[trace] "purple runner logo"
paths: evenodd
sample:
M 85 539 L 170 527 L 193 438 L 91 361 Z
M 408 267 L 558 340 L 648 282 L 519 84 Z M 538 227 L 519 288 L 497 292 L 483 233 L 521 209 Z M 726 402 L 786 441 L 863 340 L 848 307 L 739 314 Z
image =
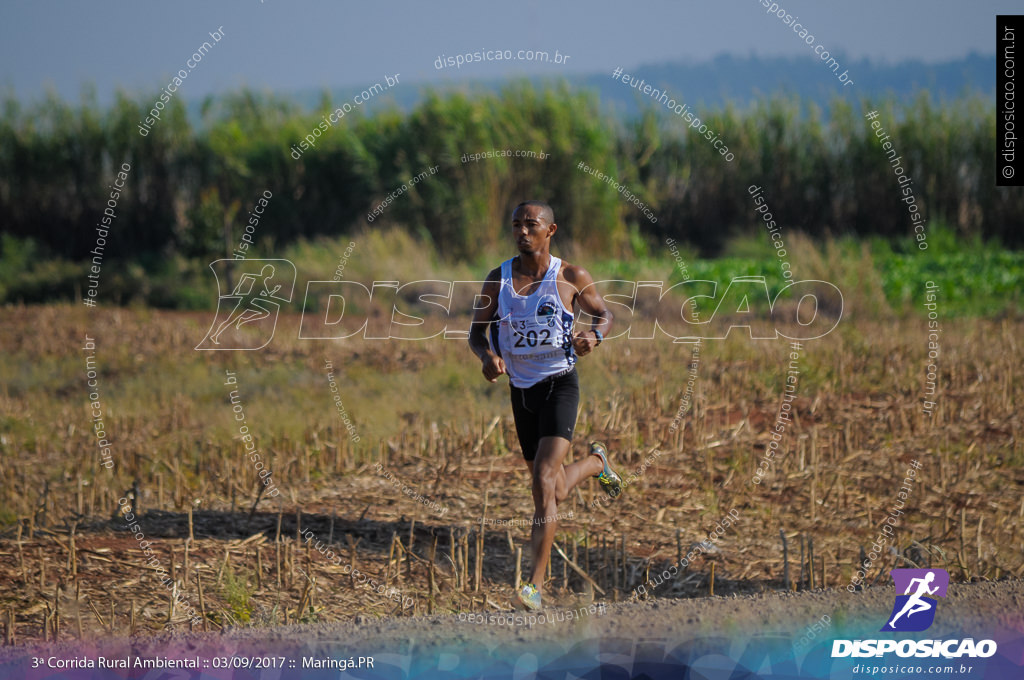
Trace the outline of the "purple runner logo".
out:
M 949 573 L 942 569 L 892 569 L 891 574 L 898 593 L 888 622 L 880 631 L 918 632 L 926 630 L 931 626 L 934 620 L 937 604 L 935 597 L 946 597 L 949 580 Z
M 297 274 L 295 267 L 288 259 L 249 259 L 243 260 L 221 259 L 209 264 L 217 280 L 219 297 L 217 312 L 209 331 L 196 350 L 257 350 L 263 348 L 272 340 L 282 303 L 291 302 Z M 238 283 L 228 295 L 224 293 L 217 267 L 222 262 L 240 268 Z M 242 326 L 247 326 L 251 333 L 241 333 Z M 232 328 L 236 331 L 221 337 Z

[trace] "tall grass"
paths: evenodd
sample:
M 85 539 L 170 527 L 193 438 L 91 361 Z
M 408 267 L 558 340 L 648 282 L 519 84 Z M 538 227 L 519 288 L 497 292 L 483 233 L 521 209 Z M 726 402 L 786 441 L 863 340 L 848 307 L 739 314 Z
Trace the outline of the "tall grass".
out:
M 137 297 L 162 306 L 195 307 L 190 285 L 211 260 L 225 256 L 240 240 L 251 209 L 265 189 L 274 194 L 252 237 L 265 257 L 295 243 L 396 227 L 431 247 L 431 254 L 449 263 L 472 260 L 501 246 L 510 209 L 521 200 L 535 197 L 553 203 L 561 231 L 561 247 L 609 259 L 641 259 L 670 237 L 690 244 L 703 256 L 720 255 L 731 237 L 755 235 L 762 226 L 747 187 L 760 185 L 779 226 L 820 239 L 830 234 L 898 238 L 910 232 L 906 204 L 872 129 L 849 103 L 837 99 L 825 113 L 780 96 L 743 111 L 730 106 L 706 116 L 726 136 L 737 160 L 727 164 L 700 134 L 648 110 L 631 122 L 612 119 L 594 93 L 553 84 L 537 87 L 518 82 L 497 93 L 430 93 L 408 114 L 386 109 L 368 118 L 353 112 L 296 160 L 290 149 L 320 121 L 321 110 L 307 112 L 280 98 L 243 91 L 214 99 L 198 126 L 187 120 L 182 99 L 174 98 L 164 121 L 145 139 L 134 127 L 146 99 L 121 96 L 106 110 L 88 96 L 78 105 L 52 98 L 26 108 L 8 97 L 0 114 L 0 214 L 6 215 L 0 253 L 0 300 L 34 302 L 73 298 L 95 243 L 95 226 L 107 200 L 114 169 L 127 162 L 133 166 L 103 258 L 106 299 L 126 303 Z M 1024 209 L 1024 196 L 996 189 L 990 155 L 995 143 L 992 104 L 971 97 L 936 106 L 923 97 L 914 103 L 862 102 L 863 109 L 877 109 L 912 178 L 930 225 L 947 223 L 961 242 L 979 238 L 1017 247 L 1024 242 L 1012 225 Z M 609 184 L 578 169 L 580 161 L 606 174 L 649 206 L 658 221 L 649 220 Z M 551 158 L 495 158 L 463 163 L 462 155 L 495 149 L 541 150 Z M 393 192 L 428 167 L 438 170 L 396 197 L 375 220 L 366 217 Z M 167 284 L 182 280 L 185 290 Z

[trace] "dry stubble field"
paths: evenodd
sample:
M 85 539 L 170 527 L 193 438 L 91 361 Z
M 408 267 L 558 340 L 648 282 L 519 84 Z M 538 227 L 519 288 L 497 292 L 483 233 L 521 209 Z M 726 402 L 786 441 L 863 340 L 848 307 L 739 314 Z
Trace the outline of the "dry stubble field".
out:
M 153 634 L 167 627 L 190 629 L 184 605 L 175 606 L 118 512 L 118 499 L 137 489 L 141 528 L 186 602 L 200 612 L 198 630 L 510 608 L 515 548 L 523 544 L 532 505 L 503 385 L 488 386 L 463 342 L 298 341 L 296 316 L 282 318 L 271 346 L 259 352 L 194 352 L 209 323 L 209 314 L 47 307 L 8 308 L 0 339 L 3 348 L 0 441 L 0 615 L 8 642 Z M 692 409 L 676 432 L 669 431 L 686 383 L 691 348 L 664 341 L 611 341 L 580 364 L 583 397 L 574 451 L 579 456 L 591 438 L 607 442 L 626 477 L 651 460 L 619 500 L 607 505 L 592 481 L 560 509 L 574 516 L 559 526 L 558 547 L 588 575 L 586 580 L 555 554 L 548 589 L 551 605 L 627 600 L 652 573 L 675 561 L 733 508 L 739 515 L 712 552 L 645 596 L 658 598 L 770 591 L 792 588 L 846 587 L 892 505 L 911 460 L 923 465 L 896 530 L 896 547 L 874 562 L 866 582 L 888 586 L 888 569 L 912 564 L 947 568 L 955 581 L 996 580 L 1024 575 L 1020 530 L 1024 508 L 1020 404 L 1021 321 L 944 320 L 936 409 L 930 419 L 920 412 L 928 340 L 922 319 L 845 320 L 826 337 L 804 343 L 793 422 L 763 483 L 751 484 L 781 403 L 790 345 L 734 337 L 703 343 Z M 233 370 L 246 417 L 282 495 L 256 501 L 259 483 L 239 437 L 223 376 Z M 83 339 L 95 337 L 100 399 L 116 467 L 104 470 L 92 431 Z M 329 360 L 359 441 L 353 443 L 331 397 L 324 361 Z M 300 530 L 331 542 L 345 568 L 331 564 L 298 536 Z M 398 592 L 389 599 L 351 575 L 352 569 Z M 787 536 L 788 560 L 784 561 L 780 529 Z

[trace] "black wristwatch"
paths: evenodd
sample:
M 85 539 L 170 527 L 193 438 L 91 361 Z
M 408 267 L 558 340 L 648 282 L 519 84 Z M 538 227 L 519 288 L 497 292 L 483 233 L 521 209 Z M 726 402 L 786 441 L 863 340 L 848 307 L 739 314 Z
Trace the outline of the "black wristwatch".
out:
M 592 329 L 593 334 L 594 333 L 597 340 L 597 347 L 601 344 L 603 340 L 603 336 L 600 331 L 595 328 L 596 329 Z

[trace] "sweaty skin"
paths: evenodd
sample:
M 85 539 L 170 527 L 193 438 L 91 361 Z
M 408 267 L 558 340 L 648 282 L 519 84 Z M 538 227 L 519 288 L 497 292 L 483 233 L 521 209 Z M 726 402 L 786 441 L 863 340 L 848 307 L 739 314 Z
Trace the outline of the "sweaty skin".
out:
M 557 505 L 568 497 L 570 491 L 582 481 L 603 471 L 603 463 L 599 457 L 592 455 L 569 465 L 562 464 L 570 449 L 571 442 L 563 437 L 547 436 L 540 439 L 534 461 L 526 461 L 531 477 L 535 511 L 531 534 L 532 566 L 532 583 L 541 591 L 557 528 Z M 520 254 L 512 262 L 512 282 L 515 293 L 528 296 L 543 278 L 550 264 L 550 242 L 557 229 L 549 210 L 533 205 L 522 205 L 513 214 L 511 234 Z M 567 310 L 575 310 L 575 305 L 595 318 L 594 327 L 574 333 L 572 343 L 577 356 L 587 356 L 597 345 L 596 329 L 605 337 L 611 329 L 612 315 L 594 286 L 592 276 L 581 267 L 563 261 L 557 277 L 557 289 Z M 507 373 L 504 361 L 492 351 L 486 335 L 487 326 L 496 313 L 501 282 L 501 270 L 499 266 L 488 274 L 481 293 L 486 304 L 475 312 L 469 338 L 470 347 L 482 363 L 482 373 L 487 380 L 494 383 L 500 375 Z

